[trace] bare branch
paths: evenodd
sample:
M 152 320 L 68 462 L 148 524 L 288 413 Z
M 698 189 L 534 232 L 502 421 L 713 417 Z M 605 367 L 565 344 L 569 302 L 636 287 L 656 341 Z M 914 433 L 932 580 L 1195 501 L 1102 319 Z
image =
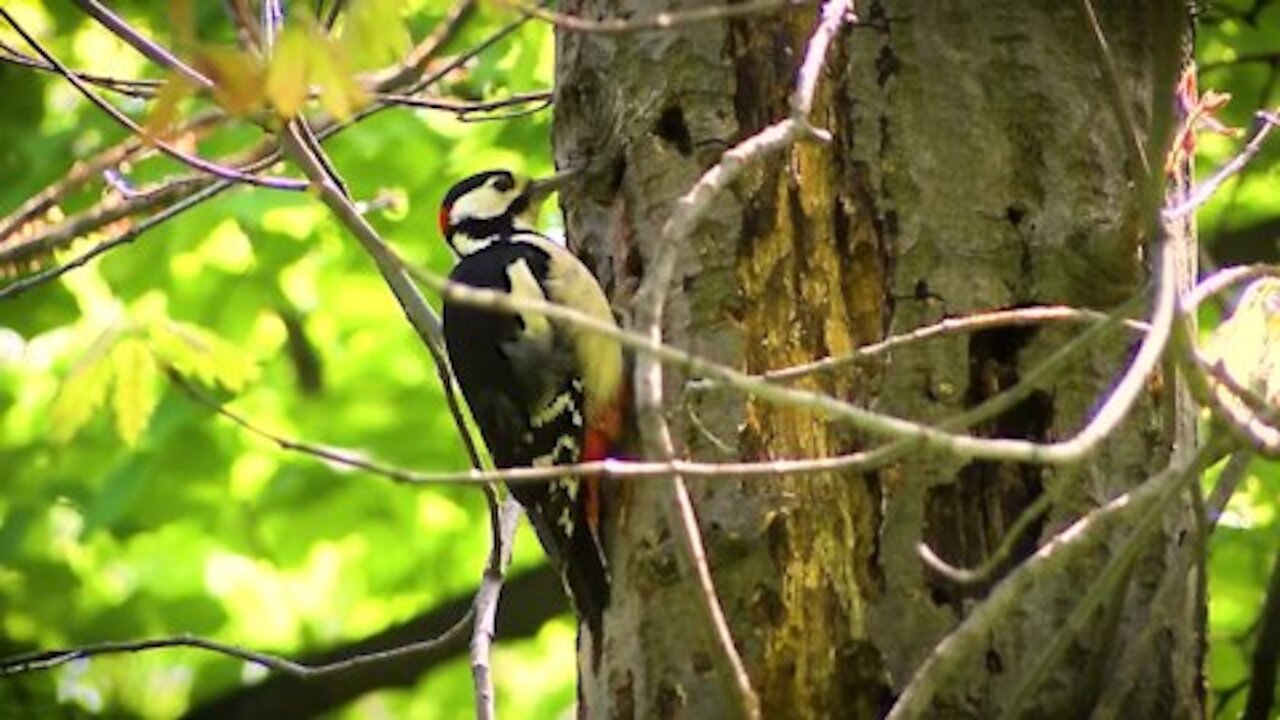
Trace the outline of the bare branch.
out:
M 19 265 L 25 262 L 33 262 L 69 245 L 78 238 L 138 214 L 179 201 L 196 190 L 208 184 L 207 176 L 200 175 L 195 177 L 183 177 L 151 187 L 135 191 L 133 196 L 112 204 L 101 202 L 28 239 L 20 236 L 11 243 L 0 244 L 0 265 L 7 266 Z
M 131 136 L 122 141 L 101 151 L 89 159 L 75 162 L 65 174 L 26 201 L 9 215 L 0 220 L 0 265 L 23 261 L 21 257 L 13 257 L 8 255 L 11 236 L 53 207 L 67 196 L 106 170 L 151 150 L 140 137 Z M 218 113 L 205 113 L 198 116 L 184 126 L 182 133 L 201 137 L 226 117 Z
M 193 84 L 205 89 L 213 89 L 214 83 L 198 71 L 186 64 L 166 49 L 143 35 L 118 16 L 95 0 L 76 0 L 77 5 L 115 35 L 133 47 L 143 55 L 165 68 L 177 72 Z M 46 62 L 51 60 L 45 56 Z
M 1189 366 L 1188 377 L 1195 396 L 1212 410 L 1215 417 L 1243 444 L 1268 457 L 1280 456 L 1280 419 L 1280 410 L 1219 365 L 1210 362 L 1188 343 L 1184 343 L 1188 350 L 1184 367 Z
M 1252 462 L 1253 454 L 1245 450 L 1237 450 L 1231 456 L 1226 466 L 1219 472 L 1217 480 L 1211 495 L 1205 503 L 1205 518 L 1208 530 L 1212 531 L 1216 526 L 1231 499 L 1234 495 L 1240 484 L 1248 475 L 1248 470 Z
M 1235 451 L 1220 474 L 1213 498 L 1209 502 L 1209 518 L 1200 518 L 1201 532 L 1196 540 L 1201 545 L 1198 551 L 1178 553 L 1164 573 L 1156 592 L 1147 605 L 1151 610 L 1137 639 L 1127 644 L 1122 656 L 1114 665 L 1116 671 L 1107 679 L 1105 690 L 1094 706 L 1089 720 L 1113 720 L 1126 717 L 1125 703 L 1142 672 L 1151 667 L 1145 658 L 1154 651 L 1156 639 L 1166 630 L 1172 608 L 1181 607 L 1172 597 L 1174 593 L 1185 592 L 1186 580 L 1186 566 L 1193 558 L 1198 566 L 1197 572 L 1203 576 L 1204 554 L 1207 550 L 1208 531 L 1232 490 L 1223 493 L 1224 489 L 1233 488 L 1246 473 L 1250 459 L 1250 452 Z M 1191 483 L 1189 491 L 1197 496 L 1195 484 Z
M 674 474 L 716 480 L 731 480 L 870 469 L 892 461 L 920 445 L 914 439 L 903 439 L 875 449 L 826 458 L 780 460 L 736 463 L 706 463 L 673 458 L 660 461 L 627 461 L 614 459 L 544 468 L 522 467 L 483 472 L 474 468 L 468 471 L 419 472 L 368 459 L 360 451 L 298 441 L 268 430 L 236 413 L 177 376 L 178 385 L 198 402 L 248 431 L 286 450 L 306 454 L 322 461 L 375 473 L 397 482 L 419 485 L 545 482 L 556 478 L 594 476 L 623 480 L 639 480 L 668 477 Z M 1019 382 L 967 411 L 946 419 L 936 427 L 941 430 L 957 431 L 995 417 L 1023 400 L 1075 357 L 1123 322 L 1122 317 L 1142 296 L 1138 296 L 1066 344 L 1023 375 Z
M 645 339 L 658 346 L 662 346 L 662 322 L 668 289 L 671 285 L 680 249 L 710 208 L 712 200 L 749 165 L 804 138 L 830 139 L 828 133 L 814 129 L 808 120 L 815 88 L 832 39 L 840 27 L 852 17 L 852 0 L 827 0 L 807 47 L 792 102 L 792 117 L 770 126 L 724 154 L 676 204 L 664 227 L 657 259 L 637 293 L 638 323 Z M 759 718 L 761 707 L 727 623 L 705 557 L 705 551 L 692 504 L 682 477 L 675 473 L 669 482 L 668 519 L 681 557 L 698 582 L 703 611 L 722 654 L 722 670 L 728 676 L 743 717 Z M 656 355 L 644 354 L 636 361 L 635 376 L 638 422 L 647 455 L 671 462 L 676 453 L 663 407 L 663 368 Z

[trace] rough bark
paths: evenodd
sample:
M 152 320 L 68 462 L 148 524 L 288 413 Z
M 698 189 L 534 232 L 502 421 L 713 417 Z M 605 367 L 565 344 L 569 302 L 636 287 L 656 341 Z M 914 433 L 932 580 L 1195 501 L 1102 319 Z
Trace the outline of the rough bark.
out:
M 1077 2 L 888 0 L 860 4 L 861 25 L 845 31 L 833 49 L 812 120 L 836 137 L 831 145 L 806 144 L 754 167 L 718 204 L 682 252 L 666 315 L 665 339 L 728 364 L 758 372 L 835 354 L 949 316 L 1046 302 L 1109 309 L 1147 282 L 1139 174 L 1115 114 Z M 1154 385 L 1123 425 L 1089 460 L 1071 468 L 1043 468 L 920 453 L 871 473 L 690 483 L 722 602 L 767 717 L 875 717 L 883 714 L 930 651 L 982 597 L 929 576 L 915 550 L 923 539 L 954 565 L 972 566 L 987 558 L 1021 510 L 1043 493 L 1052 493 L 1052 511 L 1019 542 L 1016 562 L 1052 533 L 1167 465 L 1186 429 L 1172 391 Z M 558 165 L 590 168 L 591 182 L 563 198 L 570 236 L 609 286 L 622 310 L 658 251 L 659 231 L 675 200 L 725 149 L 788 113 L 787 97 L 816 14 L 809 7 L 769 16 L 623 35 L 559 32 L 555 140 Z M 713 644 L 672 548 L 658 483 L 615 486 L 607 518 L 616 589 L 599 661 L 582 657 L 584 710 L 592 717 L 726 717 L 733 708 Z M 889 413 L 935 423 L 1008 387 L 1072 332 L 1048 328 L 981 333 L 910 347 L 883 364 L 806 380 L 807 386 Z M 704 459 L 821 457 L 869 446 L 873 440 L 811 413 L 774 407 L 725 392 L 689 395 L 678 371 L 667 371 L 669 412 L 685 455 Z M 1191 512 L 1183 506 L 1115 602 L 1073 643 L 1068 661 L 1047 680 L 1031 713 L 1039 717 L 1082 717 L 1104 689 L 1117 649 L 1142 631 L 1155 590 L 1179 553 Z M 1087 558 L 1078 574 L 1048 579 L 992 639 L 966 684 L 940 693 L 932 711 L 942 717 L 986 717 L 1002 708 L 1024 662 L 1053 636 L 1106 556 Z M 1182 39 L 1181 5 L 1169 0 L 1098 7 L 1132 116 L 1145 136 L 1169 108 Z M 1047 441 L 1066 438 L 1088 418 L 1132 351 L 1127 339 L 1115 336 L 1042 391 L 978 432 Z M 1140 717 L 1198 716 L 1196 598 L 1190 578 L 1172 592 L 1159 641 L 1125 702 Z M 641 17 L 694 5 L 646 0 L 579 0 L 560 9 L 583 17 Z

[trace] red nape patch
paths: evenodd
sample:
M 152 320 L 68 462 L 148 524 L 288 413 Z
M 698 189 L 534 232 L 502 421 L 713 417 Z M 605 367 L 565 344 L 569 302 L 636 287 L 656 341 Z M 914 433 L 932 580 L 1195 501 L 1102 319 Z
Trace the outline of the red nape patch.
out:
M 588 428 L 585 434 L 581 462 L 593 462 L 607 459 L 611 450 L 612 440 L 610 435 L 595 428 Z
M 439 212 L 438 220 L 440 229 L 443 235 L 447 235 L 449 225 L 450 213 L 450 209 L 447 207 L 442 207 Z

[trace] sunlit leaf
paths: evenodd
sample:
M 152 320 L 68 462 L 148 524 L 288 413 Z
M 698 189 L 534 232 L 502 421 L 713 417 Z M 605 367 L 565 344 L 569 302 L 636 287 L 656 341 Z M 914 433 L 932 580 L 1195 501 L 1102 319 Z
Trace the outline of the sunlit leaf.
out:
M 137 444 L 155 407 L 157 396 L 156 391 L 157 369 L 154 357 L 144 341 L 137 337 L 128 337 L 118 342 L 112 351 L 112 363 L 114 367 L 114 386 L 113 403 L 117 430 L 122 439 L 130 446 Z
M 319 88 L 321 104 L 336 117 L 342 120 L 349 119 L 357 109 L 367 102 L 367 95 L 360 86 L 341 47 L 334 43 L 329 43 L 328 52 L 319 53 L 312 55 L 311 79 Z
M 398 0 L 352 0 L 347 9 L 340 42 L 355 69 L 361 70 L 393 64 L 409 48 L 409 36 L 401 15 L 402 3 Z
M 149 334 L 153 349 L 160 360 L 181 374 L 209 385 L 217 385 L 234 392 L 242 390 L 248 382 L 256 376 L 256 367 L 252 359 L 246 356 L 244 351 L 199 327 L 174 321 L 165 321 L 152 324 Z
M 265 73 L 258 59 L 247 52 L 224 46 L 206 45 L 197 52 L 197 67 L 215 83 L 214 98 L 227 112 L 237 116 L 246 116 L 263 108 L 267 99 L 264 83 Z
M 299 26 L 288 26 L 275 43 L 266 78 L 266 93 L 272 105 L 282 117 L 291 118 L 298 114 L 306 101 L 309 91 L 310 59 L 313 52 L 314 39 L 311 33 Z
M 113 367 L 110 361 L 110 351 L 116 341 L 117 333 L 114 329 L 103 333 L 62 382 L 50 413 L 50 427 L 54 440 L 66 443 L 83 427 L 104 404 L 112 377 Z
M 180 73 L 171 73 L 150 107 L 150 111 L 144 128 L 155 137 L 165 138 L 172 135 L 178 126 L 179 116 L 179 104 L 193 94 L 194 86 Z

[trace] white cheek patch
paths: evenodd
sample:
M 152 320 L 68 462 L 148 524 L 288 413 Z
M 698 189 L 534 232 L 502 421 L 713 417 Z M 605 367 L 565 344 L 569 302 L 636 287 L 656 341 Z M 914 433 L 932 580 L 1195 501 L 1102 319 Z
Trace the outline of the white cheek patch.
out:
M 449 209 L 449 217 L 451 225 L 467 219 L 485 220 L 501 216 L 507 211 L 513 199 L 508 194 L 500 193 L 490 185 L 486 184 L 479 187 L 458 198 Z
M 511 288 L 511 295 L 518 299 L 546 302 L 547 299 L 532 271 L 524 259 L 520 259 L 508 266 L 507 273 Z M 551 331 L 550 323 L 544 315 L 538 312 L 522 310 L 518 313 L 524 323 L 524 333 L 529 336 L 538 337 L 547 337 Z
M 493 238 L 474 238 L 463 233 L 455 233 L 449 241 L 453 249 L 460 257 L 464 257 L 480 251 L 490 246 L 493 242 Z

